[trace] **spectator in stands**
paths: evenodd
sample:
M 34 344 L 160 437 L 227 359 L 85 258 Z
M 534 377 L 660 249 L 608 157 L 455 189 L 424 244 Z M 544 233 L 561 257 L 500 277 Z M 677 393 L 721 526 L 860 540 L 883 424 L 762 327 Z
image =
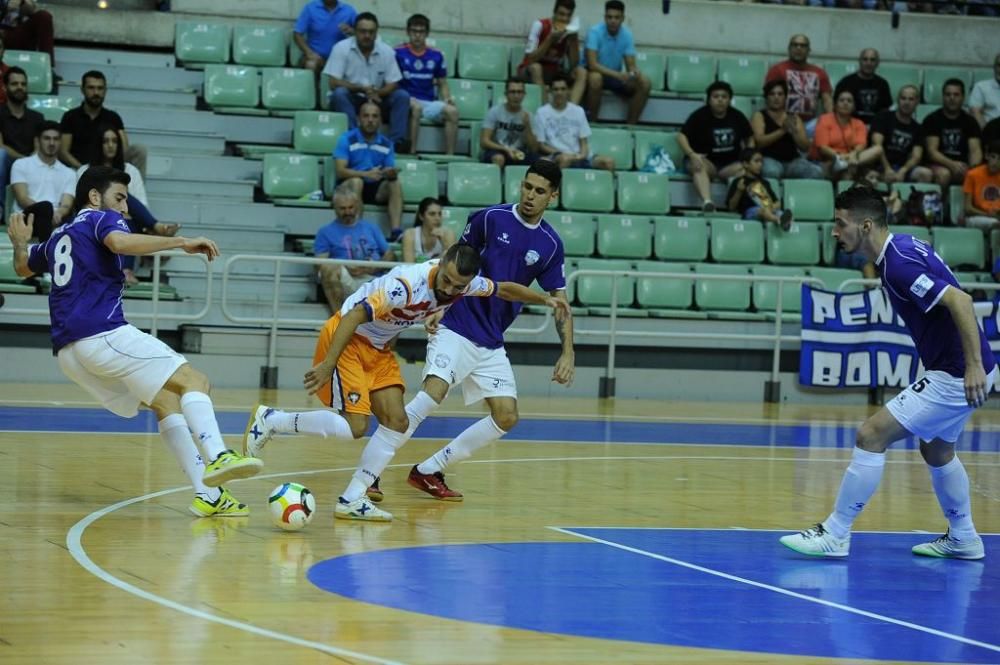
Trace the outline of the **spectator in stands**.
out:
M 0 0 L 0 33 L 7 48 L 18 50 L 38 51 L 47 53 L 50 58 L 50 65 L 54 69 L 56 65 L 54 54 L 54 34 L 53 17 L 48 11 L 39 10 L 34 0 Z M 58 81 L 59 77 L 54 74 L 54 78 Z
M 0 81 L 1 81 L 10 67 L 2 60 L 5 54 L 5 47 L 1 38 L 0 41 Z M 6 88 L 4 85 L 0 85 L 0 104 L 6 103 Z
M 736 176 L 742 176 L 744 168 L 740 158 L 742 149 L 753 144 L 753 132 L 747 119 L 742 112 L 731 106 L 732 88 L 728 82 L 715 81 L 706 88 L 706 104 L 692 113 L 687 119 L 677 137 L 677 143 L 686 156 L 686 170 L 691 173 L 695 189 L 702 200 L 702 209 L 706 212 L 714 212 L 715 206 L 711 199 L 711 181 L 715 179 L 724 180 Z
M 884 151 L 880 146 L 868 147 L 867 129 L 864 123 L 853 115 L 855 103 L 852 91 L 846 89 L 837 91 L 835 95 L 836 100 L 835 111 L 821 115 L 816 125 L 812 157 L 822 161 L 826 175 L 836 182 L 845 177 L 854 179 L 861 167 L 878 163 Z
M 768 81 L 763 87 L 766 106 L 764 110 L 756 111 L 751 118 L 754 143 L 761 150 L 763 157 L 763 177 L 768 178 L 799 179 L 817 179 L 823 177 L 822 167 L 818 164 L 810 161 L 802 155 L 812 147 L 803 122 L 798 115 L 787 110 L 787 83 L 783 78 Z
M 855 116 L 863 121 L 866 125 L 870 125 L 877 113 L 889 109 L 892 104 L 892 95 L 890 87 L 887 81 L 876 73 L 880 60 L 879 52 L 873 48 L 867 48 L 862 50 L 859 56 L 859 66 L 856 72 L 843 77 L 836 85 L 837 90 L 847 89 L 851 91 L 855 100 Z
M 422 262 L 441 257 L 448 248 L 456 242 L 454 231 L 443 226 L 442 219 L 442 206 L 436 198 L 426 197 L 420 201 L 415 217 L 414 225 L 402 235 L 402 260 L 406 263 Z
M 525 94 L 525 82 L 511 78 L 505 84 L 505 100 L 491 107 L 484 118 L 480 134 L 481 161 L 496 164 L 502 169 L 506 164 L 531 165 L 538 157 L 538 142 L 533 132 L 531 115 L 521 107 Z
M 427 45 L 426 40 L 430 30 L 430 20 L 422 14 L 413 14 L 407 21 L 408 43 L 395 47 L 395 57 L 402 76 L 400 87 L 408 93 L 410 98 L 409 139 L 412 149 L 416 151 L 421 118 L 436 123 L 443 123 L 445 131 L 445 154 L 454 155 L 457 140 L 459 113 L 450 92 L 447 81 L 447 69 L 444 56 L 441 51 Z
M 988 122 L 983 128 L 982 133 L 981 144 L 984 145 L 1000 138 L 1000 117 Z
M 576 5 L 575 0 L 556 0 L 552 16 L 535 20 L 531 26 L 526 45 L 524 58 L 517 68 L 517 76 L 524 81 L 543 86 L 551 82 L 554 75 L 558 73 L 566 74 L 573 82 L 569 101 L 580 105 L 587 83 L 587 71 L 581 62 L 580 46 L 578 37 L 579 19 L 574 16 Z
M 163 236 L 174 236 L 181 226 L 177 224 L 168 224 L 159 222 L 148 209 L 148 202 L 142 175 L 134 165 L 125 162 L 118 131 L 115 127 L 108 125 L 98 130 L 102 138 L 101 153 L 98 159 L 89 164 L 82 165 L 76 172 L 76 182 L 90 166 L 109 166 L 124 172 L 131 177 L 128 187 L 127 212 L 123 215 L 133 233 L 147 233 Z M 122 263 L 126 284 L 130 286 L 139 283 L 134 271 L 136 256 L 122 256 Z
M 318 73 L 322 71 L 333 48 L 337 43 L 351 36 L 353 32 L 357 13 L 354 7 L 349 4 L 335 0 L 310 0 L 302 9 L 293 28 L 293 40 L 303 54 L 297 66 Z
M 35 138 L 45 118 L 38 112 L 27 108 L 27 76 L 24 70 L 15 66 L 7 69 L 3 76 L 3 81 L 8 93 L 6 103 L 0 105 L 0 210 L 4 210 L 6 187 L 10 181 L 9 177 L 11 164 L 15 160 L 31 155 L 35 149 Z
M 995 57 L 993 65 L 994 78 L 977 82 L 969 96 L 968 108 L 970 112 L 982 128 L 989 122 L 1000 117 L 1000 52 Z
M 84 164 L 89 164 L 100 158 L 102 150 L 102 137 L 99 129 L 108 125 L 115 127 L 118 131 L 126 162 L 136 165 L 140 173 L 145 174 L 147 155 L 146 146 L 130 143 L 121 115 L 103 106 L 107 91 L 106 79 L 102 71 L 92 70 L 85 73 L 82 78 L 81 89 L 83 100 L 80 106 L 69 110 L 62 117 L 60 124 L 62 135 L 62 145 L 58 158 L 65 164 L 75 170 Z
M 926 146 L 925 163 L 933 170 L 935 180 L 946 193 L 949 185 L 963 183 L 968 169 L 982 163 L 982 154 L 980 138 L 980 126 L 972 116 L 963 110 L 965 84 L 959 79 L 948 79 L 942 87 L 943 103 L 942 108 L 933 112 L 924 119 L 923 124 Z
M 381 120 L 378 104 L 369 101 L 361 105 L 359 126 L 341 135 L 334 150 L 336 178 L 342 187 L 352 190 L 363 203 L 387 204 L 391 230 L 390 240 L 394 240 L 401 235 L 402 191 L 395 165 L 395 155 L 393 146 L 389 139 L 379 131 Z
M 410 149 L 407 137 L 410 106 L 410 95 L 398 86 L 402 76 L 396 60 L 395 51 L 378 38 L 378 19 L 371 12 L 363 12 L 357 16 L 354 36 L 335 44 L 323 72 L 329 79 L 331 108 L 347 115 L 350 129 L 358 126 L 357 109 L 366 101 L 374 102 L 388 115 L 390 128 L 389 135 L 398 153 L 408 153 Z
M 774 65 L 769 69 L 765 77 L 765 82 L 777 79 L 785 80 L 788 86 L 787 97 L 787 109 L 796 114 L 806 123 L 812 121 L 822 113 L 834 111 L 831 93 L 832 89 L 828 76 L 823 69 L 807 62 L 810 51 L 810 41 L 806 35 L 798 34 L 791 37 L 788 47 L 789 58 Z
M 378 227 L 373 223 L 360 219 L 361 202 L 351 187 L 339 186 L 334 193 L 332 203 L 336 216 L 335 220 L 319 229 L 314 242 L 314 255 L 318 258 L 376 261 L 395 261 L 395 256 Z M 350 266 L 323 264 L 318 267 L 318 275 L 323 293 L 332 315 L 338 312 L 345 298 L 362 285 L 374 278 L 379 269 L 362 266 Z
M 57 160 L 61 138 L 59 125 L 52 121 L 44 121 L 39 125 L 36 137 L 37 150 L 29 156 L 15 161 L 11 170 L 11 184 L 15 200 L 14 211 L 23 211 L 37 204 L 46 210 L 43 217 L 52 221 L 46 228 L 39 228 L 39 217 L 36 212 L 35 232 L 40 241 L 47 240 L 53 228 L 63 223 L 72 210 L 74 198 L 76 180 L 74 172 Z
M 780 209 L 780 199 L 774 192 L 769 182 L 761 175 L 763 170 L 763 156 L 760 150 L 755 148 L 746 148 L 741 151 L 740 158 L 744 173 L 731 181 L 727 197 L 727 207 L 732 211 L 740 213 L 742 219 L 753 220 L 778 224 L 786 231 L 791 227 L 793 220 L 792 211 Z
M 1000 227 L 1000 141 L 993 141 L 985 146 L 985 163 L 970 169 L 966 174 L 963 185 L 965 225 L 987 231 Z
M 614 161 L 611 157 L 600 155 L 593 155 L 589 148 L 589 137 L 592 131 L 582 107 L 569 102 L 569 80 L 564 74 L 555 74 L 551 84 L 551 102 L 539 108 L 534 116 L 532 130 L 538 141 L 540 154 L 553 160 L 562 168 L 592 168 L 608 170 L 614 170 Z
M 638 70 L 636 63 L 636 51 L 631 31 L 624 23 L 624 3 L 619 0 L 608 0 L 605 4 L 604 22 L 591 26 L 586 39 L 583 64 L 587 69 L 587 99 L 586 108 L 589 118 L 597 121 L 603 89 L 607 89 L 627 99 L 626 124 L 636 124 L 646 105 L 651 87 L 649 79 Z
M 924 139 L 922 126 L 914 116 L 919 100 L 919 89 L 913 85 L 903 85 L 898 92 L 896 110 L 885 110 L 877 114 L 871 125 L 871 145 L 882 148 L 881 162 L 882 166 L 882 177 L 887 184 L 908 181 L 923 183 L 930 183 L 933 179 L 933 173 L 928 167 L 920 166 L 924 151 L 923 145 Z

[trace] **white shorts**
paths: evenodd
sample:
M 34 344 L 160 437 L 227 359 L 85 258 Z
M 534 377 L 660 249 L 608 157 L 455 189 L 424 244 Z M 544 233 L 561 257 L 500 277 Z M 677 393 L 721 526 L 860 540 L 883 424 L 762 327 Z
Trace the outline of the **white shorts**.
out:
M 64 374 L 100 401 L 105 408 L 122 417 L 135 417 L 140 404 L 150 404 L 176 370 L 188 361 L 156 338 L 143 332 L 131 325 L 125 325 L 112 331 L 76 341 L 59 350 L 57 359 Z
M 471 405 L 489 397 L 517 397 L 516 386 L 513 371 L 504 348 L 490 349 L 478 346 L 457 333 L 442 327 L 429 339 L 423 377 L 434 375 L 448 382 L 450 386 L 461 383 L 466 405 Z
M 417 99 L 416 102 L 421 106 L 421 115 L 422 119 L 435 123 L 444 121 L 442 116 L 446 103 L 440 100 L 427 101 Z
M 930 370 L 888 403 L 886 407 L 897 421 L 910 432 L 924 441 L 939 439 L 949 443 L 955 443 L 974 409 L 967 404 L 963 379 L 954 377 L 944 371 Z M 987 376 L 987 394 L 992 390 L 998 375 L 998 370 L 995 366 Z

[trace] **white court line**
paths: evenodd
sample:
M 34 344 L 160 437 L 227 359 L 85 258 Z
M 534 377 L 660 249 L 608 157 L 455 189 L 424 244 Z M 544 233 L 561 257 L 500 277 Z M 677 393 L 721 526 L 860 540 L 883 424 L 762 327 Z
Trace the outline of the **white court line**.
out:
M 681 560 L 579 533 L 560 527 L 549 527 L 549 529 L 621 550 L 651 558 L 685 568 L 755 587 L 862 616 L 977 647 L 1000 653 L 1000 645 L 995 645 L 898 619 L 838 603 L 803 594 L 779 587 L 734 575 Z

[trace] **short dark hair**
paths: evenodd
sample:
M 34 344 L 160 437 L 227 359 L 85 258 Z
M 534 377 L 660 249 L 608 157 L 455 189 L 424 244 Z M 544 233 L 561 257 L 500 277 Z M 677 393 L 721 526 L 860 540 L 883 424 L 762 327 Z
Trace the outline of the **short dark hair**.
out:
M 377 28 L 379 26 L 379 22 L 375 14 L 371 12 L 362 12 L 356 15 L 355 21 L 355 25 L 362 20 L 366 20 L 371 21 L 375 23 Z
M 984 151 L 983 150 L 984 155 L 989 155 L 991 154 L 1000 155 L 1000 139 L 993 139 L 986 144 Z
M 765 97 L 770 93 L 773 88 L 780 87 L 784 91 L 787 96 L 788 92 L 788 85 L 786 80 L 782 78 L 775 78 L 764 83 L 762 90 Z
M 740 161 L 743 163 L 747 163 L 751 161 L 755 154 L 762 154 L 760 149 L 751 147 L 741 150 L 740 155 Z
M 509 86 L 513 83 L 522 85 L 526 87 L 526 83 L 523 79 L 516 77 L 509 77 L 505 82 L 504 91 L 506 92 L 509 88 Z
M 88 203 L 90 189 L 96 189 L 102 196 L 115 183 L 128 186 L 131 180 L 130 176 L 123 171 L 108 166 L 90 166 L 81 176 L 76 186 L 74 202 L 74 209 L 76 213 Z
M 85 83 L 86 79 L 91 78 L 97 79 L 102 81 L 106 83 L 106 78 L 102 71 L 96 70 L 90 70 L 85 72 L 81 78 L 81 89 Z
M 554 74 L 550 82 L 550 87 L 559 81 L 566 83 L 567 87 L 571 87 L 571 83 L 569 78 L 567 74 L 561 71 Z
M 605 12 L 612 10 L 618 10 L 624 14 L 625 10 L 625 4 L 620 0 L 608 0 L 605 4 Z
M 411 29 L 411 28 L 422 27 L 429 32 L 430 30 L 430 19 L 425 15 L 418 13 L 412 15 L 407 19 L 406 26 L 407 31 Z
M 855 95 L 853 90 L 846 86 L 842 85 L 838 85 L 834 90 L 833 99 L 834 103 L 841 94 L 846 93 L 850 94 L 852 98 L 852 101 L 857 102 Z
M 423 225 L 423 221 L 422 217 L 430 206 L 435 204 L 440 206 L 441 202 L 437 198 L 428 196 L 424 198 L 419 202 L 417 211 L 415 215 L 414 227 L 419 227 Z
M 524 177 L 533 173 L 539 175 L 547 180 L 554 191 L 559 190 L 561 185 L 562 175 L 561 169 L 556 162 L 546 159 L 540 159 L 530 166 Z
M 859 185 L 845 190 L 836 196 L 835 203 L 835 208 L 839 210 L 845 210 L 849 212 L 853 220 L 862 220 L 869 217 L 877 227 L 888 227 L 886 204 L 881 193 L 869 186 Z
M 734 95 L 732 86 L 727 82 L 718 80 L 711 83 L 706 89 L 706 103 L 711 97 L 712 93 L 720 90 L 725 91 L 729 96 L 731 100 Z
M 35 138 L 40 137 L 45 131 L 49 131 L 54 130 L 61 134 L 61 129 L 59 123 L 51 120 L 44 120 L 38 127 L 36 131 Z
M 955 78 L 948 78 L 942 86 L 942 93 L 946 87 L 955 86 L 959 87 L 963 95 L 965 94 L 965 83 L 961 79 Z
M 563 7 L 567 9 L 571 12 L 575 12 L 576 5 L 575 0 L 555 0 L 555 3 L 553 7 L 553 14 L 559 7 Z
M 28 79 L 27 74 L 24 69 L 17 66 L 10 66 L 7 70 L 3 75 L 3 81 L 5 85 L 9 85 L 10 77 L 15 74 L 19 74 L 25 77 L 26 82 Z
M 469 245 L 461 244 L 455 244 L 448 248 L 442 257 L 441 263 L 454 263 L 459 274 L 463 276 L 475 275 L 480 271 L 481 259 L 479 251 Z

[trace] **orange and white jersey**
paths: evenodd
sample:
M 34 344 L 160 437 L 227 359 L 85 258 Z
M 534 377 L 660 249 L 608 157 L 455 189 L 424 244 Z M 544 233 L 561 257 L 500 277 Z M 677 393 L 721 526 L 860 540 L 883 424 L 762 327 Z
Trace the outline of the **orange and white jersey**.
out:
M 438 259 L 422 263 L 399 266 L 384 275 L 366 283 L 345 300 L 340 313 L 345 315 L 358 304 L 363 304 L 368 313 L 369 321 L 357 327 L 356 333 L 366 338 L 375 348 L 383 348 L 394 337 L 404 330 L 447 308 L 461 297 L 487 297 L 495 294 L 496 288 L 494 281 L 479 275 L 473 278 L 464 292 L 446 301 L 438 301 L 433 286 L 437 276 Z

